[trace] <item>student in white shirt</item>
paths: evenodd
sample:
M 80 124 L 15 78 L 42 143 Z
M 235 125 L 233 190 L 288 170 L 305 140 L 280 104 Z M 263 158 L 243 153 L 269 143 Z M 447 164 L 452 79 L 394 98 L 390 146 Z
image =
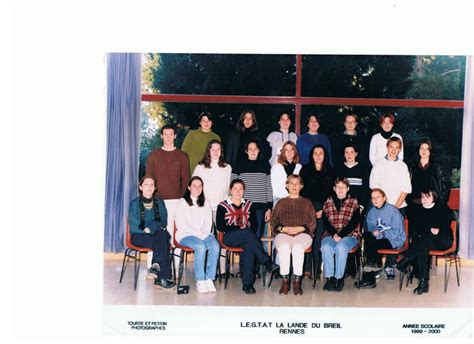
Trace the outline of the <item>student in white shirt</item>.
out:
M 387 152 L 386 147 L 388 139 L 392 137 L 397 137 L 400 139 L 402 147 L 398 155 L 399 159 L 403 161 L 403 141 L 402 136 L 392 131 L 395 123 L 395 116 L 391 113 L 385 113 L 380 117 L 379 122 L 381 128 L 381 132 L 376 134 L 372 136 L 370 143 L 369 154 L 369 160 L 373 166 L 377 160 L 384 158 Z

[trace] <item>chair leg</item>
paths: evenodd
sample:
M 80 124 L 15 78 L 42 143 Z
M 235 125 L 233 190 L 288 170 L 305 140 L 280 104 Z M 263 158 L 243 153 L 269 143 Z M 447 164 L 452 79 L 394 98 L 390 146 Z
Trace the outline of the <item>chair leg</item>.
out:
M 312 286 L 314 290 L 316 283 L 316 281 L 317 267 L 315 263 L 314 255 L 315 255 L 314 251 L 311 252 L 312 266 Z
M 135 251 L 134 277 L 134 290 L 136 290 L 138 278 L 140 265 L 140 257 L 141 253 L 139 251 Z
M 359 252 L 358 251 L 354 253 L 354 262 L 356 271 L 355 271 L 357 280 L 357 284 L 359 288 L 360 286 L 360 272 L 359 268 L 358 261 Z
M 179 266 L 178 277 L 177 290 L 178 293 L 179 289 L 179 288 L 181 284 L 182 275 L 183 273 L 184 257 L 185 251 L 183 250 L 181 250 L 179 258 Z
M 225 274 L 224 289 L 228 288 L 227 287 L 228 280 L 229 276 L 230 264 L 230 253 L 227 249 L 226 253 L 225 266 Z
M 458 260 L 459 258 L 456 254 L 454 257 L 455 261 L 456 274 L 457 280 L 457 284 L 459 288 L 460 285 L 459 273 L 458 264 Z M 459 262 L 459 269 L 460 267 L 460 260 Z
M 130 249 L 128 248 L 127 248 L 124 253 L 124 257 L 123 260 L 121 273 L 119 283 L 122 283 L 123 276 L 126 268 L 126 266 L 125 262 L 127 261 L 128 264 L 128 253 Z
M 174 250 L 172 247 L 171 252 L 171 256 L 170 254 L 171 263 L 170 261 L 172 272 L 173 280 L 176 284 L 176 266 L 174 256 L 175 258 Z
M 445 271 L 444 286 L 444 290 L 445 294 L 447 292 L 448 280 L 447 263 L 447 259 L 448 259 L 446 255 L 445 258 Z
M 265 265 L 261 265 L 260 269 L 261 271 L 262 280 L 263 286 L 264 288 L 266 285 L 266 270 Z

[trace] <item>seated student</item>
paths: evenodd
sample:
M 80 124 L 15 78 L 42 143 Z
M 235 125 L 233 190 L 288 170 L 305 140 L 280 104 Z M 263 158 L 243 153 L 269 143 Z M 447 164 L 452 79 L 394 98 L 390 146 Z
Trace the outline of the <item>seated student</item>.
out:
M 196 285 L 197 293 L 217 292 L 213 281 L 216 276 L 217 263 L 219 256 L 220 248 L 219 244 L 212 233 L 212 209 L 209 200 L 205 198 L 202 179 L 197 176 L 193 176 L 188 183 L 188 188 L 183 197 L 179 201 L 176 210 L 175 222 L 176 224 L 176 239 L 181 245 L 189 247 L 194 250 L 194 265 Z M 207 263 L 205 266 L 207 254 Z
M 267 268 L 271 272 L 278 269 L 278 265 L 273 264 L 271 259 L 265 251 L 260 240 L 256 234 L 257 221 L 254 207 L 251 201 L 243 199 L 243 195 L 245 190 L 245 183 L 240 179 L 233 179 L 230 184 L 230 192 L 231 196 L 226 200 L 220 203 L 217 209 L 216 222 L 217 230 L 224 232 L 223 241 L 225 245 L 232 247 L 240 247 L 244 250 L 240 257 L 242 262 L 241 267 L 243 287 L 243 291 L 247 294 L 254 294 L 256 291 L 254 287 L 255 277 L 254 269 L 256 260 Z
M 402 247 L 405 241 L 406 237 L 404 229 L 404 220 L 399 210 L 394 206 L 387 202 L 387 198 L 384 191 L 376 188 L 371 191 L 371 198 L 373 206 L 368 212 L 366 217 L 367 231 L 363 234 L 364 240 L 364 250 L 366 257 L 368 267 L 373 266 L 378 268 L 381 264 L 381 259 L 376 250 L 383 249 L 398 249 Z M 395 278 L 392 266 L 396 257 L 389 256 L 385 262 L 387 279 L 391 279 Z M 376 287 L 375 282 L 367 284 L 362 283 L 361 287 Z
M 136 198 L 130 203 L 128 217 L 128 221 L 130 228 L 131 240 L 132 244 L 140 247 L 151 248 L 153 251 L 152 265 L 150 270 L 155 274 L 156 278 L 154 282 L 155 286 L 167 289 L 175 287 L 175 283 L 170 280 L 171 276 L 170 253 L 169 249 L 170 241 L 170 235 L 167 230 L 167 212 L 163 200 L 153 195 L 156 190 L 154 177 L 146 175 L 139 181 L 139 190 L 140 196 Z
M 335 291 L 342 291 L 344 284 L 344 272 L 349 251 L 358 243 L 359 230 L 356 230 L 360 221 L 360 216 L 359 205 L 357 199 L 348 194 L 350 184 L 347 178 L 336 178 L 334 186 L 335 195 L 330 196 L 323 205 L 323 220 L 325 231 L 321 246 L 321 250 L 324 269 L 324 276 L 328 279 L 322 290 Z
M 300 192 L 303 187 L 303 182 L 301 177 L 297 175 L 291 175 L 287 178 L 286 185 L 289 193 L 288 197 L 279 200 L 275 207 L 271 221 L 273 229 L 275 235 L 274 244 L 278 252 L 280 267 L 280 273 L 282 276 L 282 283 L 279 293 L 287 295 L 290 289 L 289 281 L 290 259 L 292 256 L 294 278 L 293 283 L 293 290 L 295 295 L 303 295 L 301 281 L 303 273 L 304 251 L 312 245 L 316 223 L 315 212 L 312 202 L 308 199 L 301 197 Z
M 420 294 L 427 293 L 429 289 L 429 250 L 445 250 L 452 246 L 453 238 L 452 231 L 450 227 L 450 223 L 452 219 L 452 212 L 446 205 L 439 201 L 437 192 L 429 188 L 422 190 L 421 195 L 422 206 L 418 207 L 410 223 L 410 230 L 413 231 L 412 242 L 408 250 L 403 253 L 403 257 L 397 265 L 397 269 L 401 271 L 406 271 L 410 263 L 414 263 L 415 268 L 419 282 L 418 286 L 414 289 L 414 293 Z

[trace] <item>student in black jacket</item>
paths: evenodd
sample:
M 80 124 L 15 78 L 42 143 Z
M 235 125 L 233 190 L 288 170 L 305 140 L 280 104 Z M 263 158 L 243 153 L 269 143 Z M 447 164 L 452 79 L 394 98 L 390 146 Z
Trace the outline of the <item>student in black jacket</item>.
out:
M 417 211 L 410 222 L 410 229 L 413 233 L 412 238 L 412 242 L 408 250 L 403 253 L 403 259 L 397 265 L 397 269 L 404 272 L 412 262 L 418 275 L 419 283 L 413 292 L 418 294 L 427 293 L 429 289 L 429 250 L 445 250 L 452 246 L 453 238 L 452 232 L 450 225 L 452 218 L 452 212 L 444 203 L 440 202 L 437 192 L 431 189 L 424 189 L 421 193 L 421 197 L 422 207 L 417 208 Z

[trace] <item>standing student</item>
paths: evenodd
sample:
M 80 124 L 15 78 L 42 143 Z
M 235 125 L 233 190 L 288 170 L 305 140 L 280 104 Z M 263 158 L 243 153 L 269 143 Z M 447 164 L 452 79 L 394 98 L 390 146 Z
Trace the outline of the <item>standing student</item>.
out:
M 174 127 L 170 125 L 164 125 L 161 130 L 161 137 L 163 141 L 163 147 L 153 150 L 149 155 L 146 166 L 146 174 L 155 178 L 157 185 L 157 194 L 165 203 L 168 215 L 168 223 L 167 230 L 173 237 L 175 216 L 175 210 L 179 200 L 187 189 L 187 184 L 190 176 L 189 165 L 189 160 L 187 154 L 183 152 L 175 146 L 176 133 Z
M 211 140 L 208 144 L 204 156 L 194 170 L 193 176 L 200 176 L 206 186 L 206 196 L 209 200 L 212 210 L 213 221 L 216 222 L 216 215 L 218 204 L 228 198 L 228 194 L 232 168 L 230 164 L 226 163 L 224 156 L 224 150 L 221 142 L 217 140 Z M 221 271 L 225 271 L 225 258 L 221 256 L 220 263 Z M 225 249 L 223 253 L 225 254 Z
M 304 185 L 304 187 L 301 192 L 302 196 L 309 199 L 312 202 L 316 212 L 316 230 L 314 236 L 312 249 L 315 255 L 318 255 L 320 251 L 322 236 L 324 230 L 322 216 L 324 203 L 333 191 L 334 174 L 332 169 L 329 165 L 326 150 L 322 145 L 316 145 L 311 150 L 309 163 L 303 166 L 300 172 Z M 311 269 L 310 261 L 308 258 L 305 267 L 306 274 L 309 278 Z M 316 272 L 319 268 L 318 265 Z
M 388 202 L 398 208 L 405 216 L 407 204 L 405 200 L 408 194 L 412 192 L 410 177 L 407 165 L 399 158 L 399 154 L 402 149 L 402 143 L 400 138 L 396 137 L 392 137 L 387 140 L 386 147 L 387 154 L 384 158 L 377 160 L 372 169 L 370 176 L 369 185 L 371 189 L 379 188 L 383 190 L 387 196 Z
M 372 165 L 375 165 L 376 161 L 384 158 L 386 154 L 386 150 L 387 140 L 393 137 L 399 138 L 401 143 L 401 149 L 398 155 L 399 160 L 403 160 L 403 141 L 401 135 L 400 135 L 392 131 L 395 124 L 395 116 L 389 112 L 384 114 L 380 117 L 379 122 L 381 128 L 380 132 L 372 136 L 370 143 L 369 154 L 369 158 Z
M 337 134 L 332 141 L 333 152 L 332 156 L 335 167 L 344 163 L 344 151 L 348 144 L 351 144 L 358 147 L 358 162 L 366 166 L 368 165 L 369 158 L 368 145 L 368 140 L 364 133 L 358 129 L 358 124 L 359 120 L 357 115 L 352 112 L 347 112 L 344 117 L 344 126 L 345 130 L 341 133 Z
M 256 219 L 254 207 L 251 201 L 243 198 L 245 187 L 245 183 L 240 179 L 233 179 L 230 185 L 230 197 L 219 204 L 216 217 L 216 229 L 224 233 L 223 240 L 224 244 L 231 247 L 240 247 L 244 249 L 241 255 L 242 289 L 246 294 L 254 294 L 256 291 L 254 287 L 255 277 L 255 271 L 254 267 L 256 262 L 266 266 L 267 271 L 273 272 L 279 267 L 273 263 L 271 259 L 265 251 L 260 240 L 256 235 Z
M 139 196 L 130 203 L 128 215 L 128 221 L 130 228 L 131 240 L 132 244 L 141 247 L 151 248 L 153 251 L 152 260 L 152 264 L 149 271 L 155 276 L 155 286 L 166 289 L 174 288 L 175 284 L 171 279 L 170 250 L 169 251 L 170 235 L 166 229 L 167 221 L 167 212 L 163 200 L 155 195 L 156 190 L 154 177 L 146 175 L 139 181 Z
M 329 140 L 327 136 L 319 132 L 320 124 L 319 118 L 315 114 L 311 114 L 308 118 L 307 124 L 308 130 L 307 132 L 300 136 L 297 142 L 297 146 L 302 166 L 308 163 L 310 159 L 310 153 L 313 147 L 319 144 L 323 146 L 327 153 L 326 156 L 328 163 L 331 167 L 333 166 L 331 154 L 331 146 Z
M 265 160 L 258 159 L 261 149 L 258 140 L 250 140 L 245 147 L 247 158 L 239 161 L 232 168 L 231 179 L 242 179 L 246 185 L 244 197 L 252 202 L 256 213 L 256 233 L 258 238 L 261 238 L 264 232 L 265 223 L 269 221 L 271 216 L 271 211 L 273 204 L 273 198 L 270 171 L 270 164 Z
M 175 219 L 176 223 L 176 239 L 181 245 L 189 247 L 194 250 L 194 265 L 196 285 L 196 289 L 198 293 L 216 292 L 214 281 L 216 274 L 217 262 L 219 257 L 220 247 L 212 232 L 213 223 L 212 218 L 212 211 L 210 203 L 205 197 L 203 189 L 203 181 L 199 176 L 193 176 L 188 183 L 188 188 L 183 197 L 179 201 L 177 206 Z
M 230 131 L 226 145 L 225 160 L 233 166 L 239 161 L 247 158 L 246 153 L 246 146 L 251 140 L 258 141 L 261 151 L 258 159 L 268 161 L 270 157 L 270 150 L 267 142 L 263 137 L 259 129 L 255 113 L 249 109 L 244 109 L 240 116 L 235 129 Z
M 288 191 L 286 187 L 286 181 L 288 176 L 293 175 L 298 175 L 302 167 L 299 161 L 299 156 L 296 145 L 292 141 L 288 141 L 282 146 L 281 153 L 278 157 L 277 161 L 271 169 L 271 179 L 273 195 L 273 206 L 275 206 L 279 199 L 284 198 L 288 196 Z
M 199 129 L 189 131 L 184 140 L 181 148 L 183 152 L 187 153 L 189 159 L 190 167 L 190 171 L 194 171 L 195 166 L 202 160 L 204 154 L 209 141 L 214 140 L 220 141 L 220 137 L 212 131 L 212 126 L 213 122 L 211 113 L 206 111 L 205 111 L 200 114 L 198 119 L 199 123 Z
M 280 114 L 279 121 L 279 130 L 271 132 L 266 139 L 269 143 L 271 148 L 271 157 L 269 161 L 272 167 L 276 164 L 282 148 L 285 142 L 291 141 L 296 144 L 298 139 L 298 135 L 294 132 L 290 132 L 291 120 L 288 113 L 284 112 Z
M 344 148 L 344 162 L 336 166 L 335 171 L 335 176 L 347 178 L 350 185 L 350 192 L 351 196 L 356 197 L 358 201 L 361 211 L 367 208 L 369 200 L 369 175 L 367 166 L 359 162 L 359 150 L 357 146 L 349 142 Z

